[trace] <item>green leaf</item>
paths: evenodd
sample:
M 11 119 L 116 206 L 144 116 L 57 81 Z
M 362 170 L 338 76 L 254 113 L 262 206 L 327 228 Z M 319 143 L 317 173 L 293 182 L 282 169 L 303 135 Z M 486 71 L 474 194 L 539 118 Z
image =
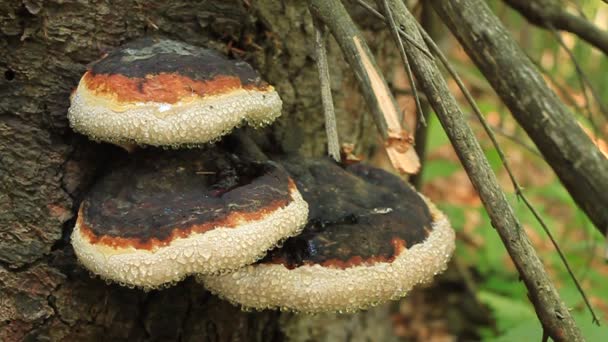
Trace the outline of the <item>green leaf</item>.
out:
M 537 319 L 533 309 L 529 303 L 510 298 L 486 291 L 479 291 L 478 296 L 481 302 L 485 304 L 493 311 L 499 332 L 506 332 L 511 329 L 528 321 Z M 540 325 L 537 325 L 537 329 L 539 329 Z
M 492 272 L 487 274 L 487 279 L 479 287 L 486 291 L 509 298 L 517 298 L 522 299 L 526 298 L 527 291 L 523 283 L 518 281 L 516 273 L 508 274 L 503 271 L 501 272 Z M 495 268 L 495 271 L 499 271 L 499 268 Z
M 461 206 L 454 205 L 447 203 L 437 203 L 438 207 L 449 219 L 452 226 L 454 230 L 459 231 L 464 227 L 465 221 L 464 208 Z
M 427 122 L 428 127 L 427 146 L 427 151 L 431 152 L 440 147 L 445 145 L 450 144 L 449 140 L 435 114 L 429 115 L 429 119 Z
M 537 319 L 536 318 L 525 321 L 512 327 L 507 330 L 501 335 L 497 337 L 491 338 L 486 339 L 486 341 L 498 342 L 529 341 L 540 341 L 542 338 L 542 331 L 541 326 Z
M 544 186 L 530 188 L 524 190 L 526 194 L 542 196 L 548 198 L 559 201 L 565 204 L 574 206 L 574 202 L 569 194 L 559 182 L 556 180 Z
M 505 248 L 496 231 L 491 225 L 490 221 L 484 208 L 479 208 L 481 217 L 480 229 L 476 230 L 482 237 L 484 242 L 483 246 L 479 251 L 479 262 L 478 266 L 479 270 L 482 274 L 485 273 L 494 272 L 501 269 L 500 265 L 503 265 L 506 252 Z
M 608 340 L 608 328 L 605 318 L 601 323 L 599 327 L 593 323 L 590 314 L 587 313 L 583 314 L 577 314 L 573 315 L 578 326 L 581 330 L 583 335 L 587 341 L 592 342 L 602 342 Z
M 493 171 L 496 172 L 502 167 L 502 162 L 498 153 L 496 149 L 494 148 L 487 148 L 483 150 L 485 154 Z
M 453 162 L 446 160 L 429 160 L 427 161 L 423 170 L 423 181 L 428 182 L 433 180 L 437 178 L 442 178 L 447 177 L 457 171 L 460 167 L 459 165 Z

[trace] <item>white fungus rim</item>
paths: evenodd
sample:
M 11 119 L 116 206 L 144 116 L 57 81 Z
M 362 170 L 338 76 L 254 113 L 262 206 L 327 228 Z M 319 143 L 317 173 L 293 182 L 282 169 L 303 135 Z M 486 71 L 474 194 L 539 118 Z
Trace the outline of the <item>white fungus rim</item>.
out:
M 308 205 L 302 198 L 295 186 L 291 191 L 292 201 L 284 207 L 279 208 L 259 220 L 246 222 L 235 228 L 218 227 L 204 233 L 194 233 L 187 237 L 174 239 L 169 245 L 158 248 L 152 251 L 139 249 L 133 247 L 121 248 L 92 244 L 88 238 L 82 234 L 78 220 L 71 237 L 72 245 L 79 260 L 87 269 L 107 280 L 115 281 L 122 285 L 150 289 L 173 284 L 191 274 L 213 274 L 235 269 L 254 262 L 264 256 L 267 250 L 272 248 L 285 238 L 299 234 L 308 219 Z
M 245 121 L 256 127 L 270 124 L 281 114 L 282 102 L 277 92 L 270 86 L 265 90 L 240 88 L 231 90 L 225 94 L 201 97 L 192 95 L 187 101 L 180 101 L 176 103 L 140 102 L 121 104 L 109 97 L 97 95 L 88 89 L 85 83 L 82 79 L 72 97 L 68 115 L 71 127 L 76 131 L 88 136 L 94 140 L 111 142 L 116 144 L 131 143 L 159 146 L 171 146 L 175 147 L 194 146 L 217 140 Z
M 433 216 L 432 230 L 426 240 L 403 251 L 391 263 L 381 262 L 371 265 L 350 267 L 346 269 L 327 268 L 320 265 L 304 265 L 291 270 L 280 264 L 263 264 L 251 265 L 227 274 L 199 276 L 197 280 L 201 282 L 214 294 L 246 309 L 278 309 L 289 311 L 309 313 L 332 312 L 352 312 L 370 307 L 386 301 L 398 299 L 404 296 L 416 285 L 430 281 L 435 275 L 445 270 L 455 248 L 455 234 L 446 217 L 429 201 L 425 198 Z

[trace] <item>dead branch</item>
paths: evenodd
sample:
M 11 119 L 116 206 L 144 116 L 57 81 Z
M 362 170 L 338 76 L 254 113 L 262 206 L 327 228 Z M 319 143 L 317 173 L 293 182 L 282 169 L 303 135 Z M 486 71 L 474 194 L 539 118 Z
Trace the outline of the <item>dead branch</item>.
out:
M 492 224 L 499 234 L 518 270 L 528 290 L 538 316 L 546 332 L 556 340 L 580 341 L 583 337 L 548 276 L 543 265 L 530 242 L 501 189 L 482 150 L 471 129 L 467 124 L 464 115 L 450 91 L 437 66 L 407 44 L 406 51 L 412 62 L 414 72 L 455 149 L 457 154 L 480 197 L 491 219 Z M 418 23 L 400 0 L 390 0 L 390 4 L 397 21 L 409 33 L 422 43 L 423 39 L 418 30 Z
M 340 150 L 339 139 L 331 90 L 330 77 L 325 44 L 325 25 L 316 19 L 313 19 L 313 24 L 315 28 L 315 50 L 317 67 L 319 75 L 321 97 L 325 121 L 325 126 L 328 143 L 328 155 L 338 162 L 340 162 Z

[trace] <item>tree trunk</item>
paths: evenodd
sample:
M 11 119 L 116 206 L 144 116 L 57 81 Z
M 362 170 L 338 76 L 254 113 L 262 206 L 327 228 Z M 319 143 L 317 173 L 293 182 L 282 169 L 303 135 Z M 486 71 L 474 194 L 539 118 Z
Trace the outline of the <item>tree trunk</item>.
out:
M 270 311 L 245 312 L 211 295 L 200 285 L 189 279 L 171 288 L 146 292 L 106 283 L 90 276 L 77 262 L 69 242 L 76 208 L 92 183 L 104 173 L 103 166 L 116 155 L 116 147 L 92 142 L 70 130 L 66 116 L 70 92 L 75 87 L 87 64 L 115 46 L 143 35 L 159 35 L 217 49 L 247 60 L 278 90 L 284 102 L 283 116 L 271 127 L 253 137 L 267 151 L 319 156 L 325 153 L 325 139 L 317 73 L 313 59 L 314 30 L 304 1 L 229 1 L 225 2 L 151 1 L 92 2 L 23 0 L 0 2 L 0 140 L 0 340 L 113 340 L 227 340 L 268 341 L 286 338 L 292 340 L 345 340 L 350 336 L 357 340 L 390 340 L 391 327 L 386 305 L 359 314 L 307 316 Z M 335 42 L 331 39 L 328 51 L 341 142 L 356 143 L 359 153 L 370 154 L 377 132 Z M 374 51 L 380 51 L 378 61 L 387 60 L 379 33 L 374 31 Z M 358 22 L 368 29 L 375 28 L 362 17 Z

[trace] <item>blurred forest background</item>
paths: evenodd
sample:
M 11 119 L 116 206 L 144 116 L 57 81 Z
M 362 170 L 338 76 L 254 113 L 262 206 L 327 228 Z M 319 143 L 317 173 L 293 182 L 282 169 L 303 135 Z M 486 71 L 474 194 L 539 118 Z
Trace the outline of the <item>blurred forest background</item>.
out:
M 394 340 L 394 336 L 407 341 L 541 341 L 542 329 L 523 283 L 443 130 L 422 97 L 427 113 L 427 128 L 412 122 L 416 112 L 407 79 L 386 26 L 351 0 L 343 1 L 365 34 L 409 123 L 427 134 L 423 173 L 417 179 L 423 192 L 446 213 L 457 233 L 457 250 L 448 270 L 427 287 L 418 289 L 399 302 L 390 303 L 390 323 L 386 305 L 352 315 L 314 316 L 308 317 L 268 311 L 246 313 L 212 295 L 189 279 L 170 289 L 146 293 L 93 279 L 77 262 L 68 242 L 79 201 L 107 162 L 124 152 L 107 144 L 94 143 L 70 130 L 66 117 L 70 94 L 89 62 L 122 43 L 141 36 L 155 33 L 196 45 L 207 46 L 250 62 L 279 92 L 284 101 L 284 115 L 259 140 L 281 145 L 280 150 L 318 156 L 325 152 L 325 137 L 314 57 L 312 22 L 304 1 L 110 1 L 0 1 L 0 113 L 0 341 L 37 340 L 265 340 L 319 340 Z M 444 51 L 493 128 L 520 185 L 554 235 L 600 320 L 601 326 L 595 326 L 583 300 L 547 235 L 516 193 L 496 151 L 453 80 L 446 75 L 452 93 L 457 97 L 512 205 L 587 341 L 608 341 L 608 252 L 606 239 L 579 208 L 506 107 L 426 1 L 407 1 L 409 6 Z M 570 32 L 539 29 L 506 4 L 515 0 L 486 0 L 507 28 L 604 155 L 608 157 L 608 56 Z M 334 41 L 329 40 L 328 50 L 341 142 L 358 142 L 356 153 L 365 156 L 375 151 L 366 161 L 392 170 L 372 121 L 353 76 Z M 608 30 L 608 3 L 604 0 L 555 0 L 571 13 L 582 16 L 604 31 Z M 387 66 L 397 66 L 389 73 Z
M 433 115 L 429 117 L 427 151 L 422 179 L 422 192 L 431 198 L 449 217 L 457 232 L 457 250 L 455 259 L 449 271 L 434 288 L 416 293 L 401 303 L 394 317 L 398 335 L 421 340 L 449 340 L 450 335 L 462 335 L 473 318 L 478 323 L 480 338 L 491 341 L 527 341 L 539 339 L 540 326 L 524 286 L 518 286 L 518 274 L 468 178 L 437 119 Z M 548 238 L 528 208 L 518 199 L 508 176 L 495 149 L 476 118 L 471 114 L 469 118 L 479 140 L 511 203 L 556 285 L 562 298 L 570 308 L 585 337 L 590 341 L 605 341 L 608 335 L 608 255 L 606 239 L 580 210 L 505 106 L 450 33 L 437 18 L 432 18 L 433 35 L 469 89 L 494 130 L 518 181 L 549 227 L 601 320 L 602 327 L 595 326 L 582 298 Z M 545 77 L 546 81 L 576 116 L 578 121 L 608 158 L 608 127 L 605 109 L 608 105 L 608 57 L 571 33 L 559 31 L 559 37 L 569 52 L 560 43 L 552 32 L 533 25 L 502 1 L 488 1 L 494 11 Z M 608 29 L 608 4 L 596 0 L 562 1 L 570 12 L 584 16 L 603 30 Z M 446 295 L 445 288 L 451 284 L 464 285 L 471 296 L 464 309 L 471 305 L 471 316 L 461 316 L 463 307 L 443 303 L 463 304 L 458 298 L 461 294 Z M 414 113 L 414 104 L 410 96 L 400 96 L 400 103 L 408 113 Z M 468 107 L 455 82 L 450 81 L 450 87 L 464 108 Z M 434 303 L 438 310 L 421 313 L 416 308 L 420 303 Z M 492 315 L 484 316 L 479 310 L 479 303 Z M 411 330 L 417 321 L 420 329 Z M 589 87 L 597 93 L 595 99 Z M 437 324 L 427 324 L 435 318 Z

